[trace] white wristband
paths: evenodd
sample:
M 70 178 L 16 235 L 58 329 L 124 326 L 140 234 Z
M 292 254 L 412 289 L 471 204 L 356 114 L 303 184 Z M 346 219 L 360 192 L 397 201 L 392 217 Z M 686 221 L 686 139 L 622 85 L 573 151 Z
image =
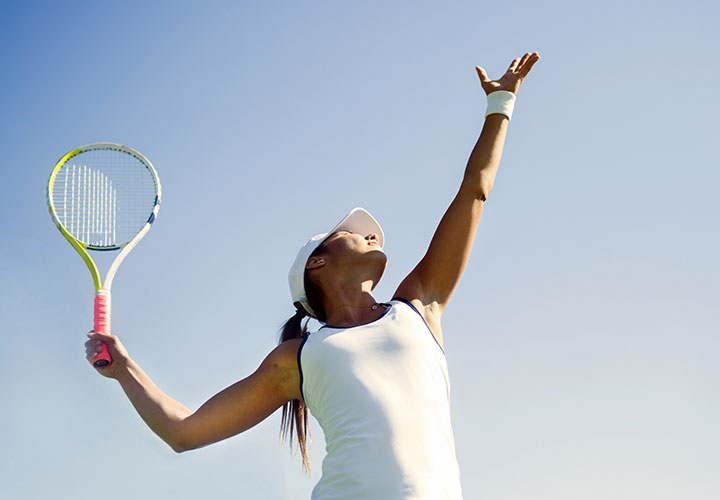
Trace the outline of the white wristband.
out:
M 514 93 L 507 91 L 494 91 L 487 96 L 488 103 L 485 117 L 491 114 L 503 114 L 510 120 L 512 116 L 516 97 Z

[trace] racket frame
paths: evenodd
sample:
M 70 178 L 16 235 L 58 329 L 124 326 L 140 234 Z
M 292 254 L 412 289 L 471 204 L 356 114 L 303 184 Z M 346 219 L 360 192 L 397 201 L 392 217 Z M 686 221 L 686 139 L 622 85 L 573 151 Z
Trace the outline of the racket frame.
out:
M 47 201 L 50 214 L 57 228 L 82 258 L 91 274 L 95 290 L 95 313 L 94 330 L 110 334 L 110 292 L 113 280 L 118 268 L 129 253 L 145 235 L 149 230 L 157 215 L 161 200 L 161 185 L 156 170 L 147 158 L 138 151 L 120 144 L 103 142 L 89 144 L 71 151 L 64 155 L 56 164 L 52 171 L 48 182 L 47 193 Z M 53 201 L 53 187 L 55 179 L 58 173 L 69 160 L 83 152 L 95 150 L 109 150 L 121 151 L 130 155 L 142 162 L 152 176 L 156 189 L 156 195 L 153 208 L 146 222 L 135 236 L 126 242 L 110 246 L 98 246 L 85 243 L 77 239 L 64 227 L 56 213 Z M 120 250 L 106 273 L 105 280 L 101 280 L 99 269 L 87 250 L 104 251 Z

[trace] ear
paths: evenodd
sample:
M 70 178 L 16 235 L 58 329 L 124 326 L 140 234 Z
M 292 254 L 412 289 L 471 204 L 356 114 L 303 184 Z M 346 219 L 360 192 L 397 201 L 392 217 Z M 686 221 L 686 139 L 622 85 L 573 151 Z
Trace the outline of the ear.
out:
M 326 261 L 324 257 L 318 256 L 314 256 L 309 258 L 306 264 L 306 269 L 314 269 L 322 267 L 326 265 Z

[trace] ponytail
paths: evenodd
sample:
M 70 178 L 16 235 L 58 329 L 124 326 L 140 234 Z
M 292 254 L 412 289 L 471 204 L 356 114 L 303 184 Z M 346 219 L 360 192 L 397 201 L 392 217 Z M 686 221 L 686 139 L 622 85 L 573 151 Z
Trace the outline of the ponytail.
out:
M 280 435 L 282 441 L 289 437 L 290 447 L 293 448 L 293 435 L 296 434 L 299 449 L 301 453 L 303 470 L 310 476 L 310 465 L 307 452 L 310 443 L 310 439 L 308 427 L 308 411 L 306 405 L 301 401 L 296 399 L 283 405 Z M 287 321 L 282 328 L 279 344 L 289 340 L 306 337 L 307 333 L 307 328 L 309 320 L 309 316 L 303 307 L 299 303 L 295 303 L 297 310 L 294 316 Z M 303 318 L 308 318 L 303 325 Z
M 310 276 L 309 270 L 305 268 L 304 279 L 304 285 L 307 302 L 314 315 L 309 314 L 300 302 L 295 302 L 296 313 L 283 325 L 279 343 L 294 339 L 307 337 L 308 333 L 307 329 L 311 316 L 323 323 L 327 321 L 322 299 L 322 290 L 320 284 Z M 296 433 L 299 448 L 301 453 L 303 470 L 310 476 L 310 465 L 307 453 L 311 439 L 309 434 L 308 423 L 308 409 L 304 403 L 297 399 L 283 405 L 280 436 L 282 440 L 289 436 L 290 446 L 292 450 L 293 433 Z M 322 243 L 310 256 L 317 256 L 323 249 Z

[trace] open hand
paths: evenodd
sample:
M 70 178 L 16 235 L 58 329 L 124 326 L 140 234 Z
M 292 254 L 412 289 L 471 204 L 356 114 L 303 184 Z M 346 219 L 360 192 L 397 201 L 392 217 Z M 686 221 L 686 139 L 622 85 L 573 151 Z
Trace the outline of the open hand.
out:
M 526 53 L 521 57 L 515 58 L 510 65 L 506 73 L 499 80 L 491 80 L 483 68 L 479 66 L 476 67 L 483 88 L 487 94 L 500 90 L 505 90 L 516 94 L 523 80 L 527 75 L 533 66 L 540 58 L 537 52 Z

